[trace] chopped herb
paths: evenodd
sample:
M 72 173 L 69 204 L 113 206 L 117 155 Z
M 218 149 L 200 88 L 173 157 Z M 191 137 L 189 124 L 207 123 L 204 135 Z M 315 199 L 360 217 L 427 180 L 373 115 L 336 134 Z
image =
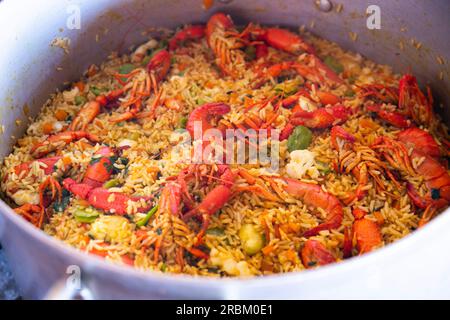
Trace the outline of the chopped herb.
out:
M 139 220 L 136 224 L 139 228 L 140 227 L 147 225 L 147 224 L 150 219 L 156 212 L 158 208 L 158 205 L 156 205 L 149 211 L 143 219 Z
M 355 76 L 351 76 L 347 78 L 347 81 L 351 84 L 352 84 L 356 81 L 356 77 Z
M 187 124 L 188 118 L 184 117 L 182 117 L 181 119 L 180 117 L 179 124 L 179 128 L 185 129 Z
M 299 81 L 293 80 L 288 80 L 277 84 L 274 88 L 275 92 L 282 94 L 285 96 L 290 96 L 294 94 L 298 91 L 300 85 Z
M 224 234 L 224 229 L 216 227 L 214 228 L 210 228 L 206 230 L 206 234 L 214 236 L 223 236 Z
M 76 105 L 81 105 L 86 103 L 87 101 L 87 99 L 83 96 L 76 96 L 74 100 Z
M 70 192 L 65 189 L 63 189 L 61 199 L 61 201 L 57 201 L 53 203 L 53 209 L 57 212 L 63 212 L 68 205 L 70 201 Z
M 101 93 L 106 90 L 99 88 L 95 86 L 91 86 L 90 89 L 90 90 L 93 94 L 97 96 L 101 94 Z
M 303 150 L 308 148 L 312 141 L 312 134 L 311 130 L 304 126 L 297 126 L 291 134 L 288 139 L 287 145 L 289 153 L 295 150 Z
M 196 100 L 197 105 L 203 105 L 205 102 L 203 99 L 199 98 Z
M 167 268 L 167 265 L 164 263 L 163 263 L 160 268 L 161 273 L 162 272 L 166 272 Z
M 316 161 L 317 168 L 322 174 L 326 175 L 332 171 L 330 167 L 327 163 L 320 161 Z
M 108 189 L 116 186 L 119 185 L 120 181 L 119 179 L 112 179 L 108 181 L 103 184 L 103 188 Z
M 328 56 L 324 59 L 324 63 L 336 73 L 339 74 L 343 72 L 344 70 L 344 68 L 342 64 L 332 56 Z
M 209 273 L 219 273 L 220 271 L 218 267 L 208 267 L 207 269 Z
M 96 220 L 99 215 L 98 211 L 94 209 L 89 207 L 90 208 L 79 208 L 75 209 L 72 213 L 76 220 L 80 222 L 87 223 L 91 223 Z
M 147 66 L 151 58 L 150 56 L 145 56 L 143 60 L 142 61 L 142 66 Z
M 345 97 L 352 97 L 356 94 L 355 93 L 353 90 L 349 89 L 345 91 L 344 94 Z
M 90 167 L 91 166 L 96 163 L 100 161 L 102 158 L 103 157 L 92 157 L 89 163 Z
M 431 191 L 431 197 L 433 200 L 437 200 L 440 199 L 440 190 L 437 188 L 432 188 Z
M 254 46 L 248 46 L 245 48 L 245 52 L 247 60 L 254 60 L 256 57 L 256 47 Z
M 116 160 L 120 163 L 118 164 L 121 164 L 125 166 L 127 166 L 129 162 L 129 159 L 124 157 L 120 157 Z M 114 162 L 116 161 L 115 159 Z
M 136 67 L 132 64 L 128 63 L 120 66 L 118 72 L 120 74 L 128 74 L 134 70 L 135 68 Z M 125 82 L 127 79 L 124 77 L 120 79 Z
M 308 266 L 311 267 L 318 265 L 317 264 L 317 262 L 315 261 L 310 261 L 309 263 L 308 261 Z
M 167 39 L 163 39 L 161 40 L 160 40 L 158 44 L 158 48 L 162 49 L 166 49 L 168 46 L 168 41 Z
M 127 63 L 128 64 L 124 64 L 120 66 L 118 71 L 120 75 L 121 74 L 128 74 L 135 69 L 135 66 L 133 64 Z

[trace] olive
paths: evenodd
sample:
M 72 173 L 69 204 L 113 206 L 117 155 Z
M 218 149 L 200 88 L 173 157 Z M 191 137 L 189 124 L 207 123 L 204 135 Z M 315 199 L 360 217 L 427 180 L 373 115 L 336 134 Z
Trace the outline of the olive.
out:
M 249 224 L 244 224 L 239 231 L 239 236 L 245 253 L 249 255 L 253 255 L 259 252 L 263 248 L 265 240 L 263 234 L 258 231 L 255 225 Z

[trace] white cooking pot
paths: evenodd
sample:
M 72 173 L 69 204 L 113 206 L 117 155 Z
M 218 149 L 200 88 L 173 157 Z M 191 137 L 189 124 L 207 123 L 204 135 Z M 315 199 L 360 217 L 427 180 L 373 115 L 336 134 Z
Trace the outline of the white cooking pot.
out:
M 142 43 L 146 39 L 140 32 L 154 27 L 175 27 L 186 23 L 205 22 L 212 13 L 219 11 L 230 13 L 236 22 L 256 21 L 261 23 L 294 26 L 305 24 L 314 33 L 337 42 L 345 48 L 362 53 L 377 62 L 393 65 L 397 72 L 412 71 L 422 84 L 426 82 L 430 84 L 437 99 L 446 105 L 449 101 L 449 82 L 450 40 L 448 42 L 450 1 L 332 1 L 334 6 L 330 12 L 325 0 L 318 6 L 314 0 L 260 1 L 217 1 L 209 11 L 202 9 L 200 0 L 173 1 L 161 0 L 148 1 L 88 0 L 68 1 L 3 0 L 0 4 L 0 36 L 2 47 L 0 51 L 0 125 L 4 126 L 0 135 L 0 157 L 6 156 L 27 125 L 26 110 L 30 110 L 30 116 L 36 115 L 49 94 L 66 82 L 77 80 L 90 63 L 101 63 L 112 50 L 125 52 L 130 45 Z M 446 211 L 423 228 L 395 243 L 375 252 L 315 270 L 247 279 L 216 279 L 138 271 L 130 267 L 114 265 L 94 256 L 79 252 L 35 228 L 13 212 L 4 202 L 0 201 L 0 238 L 21 293 L 26 298 L 43 298 L 46 294 L 73 297 L 73 292 L 65 284 L 71 275 L 81 272 L 84 297 L 107 298 L 288 298 L 450 298 L 450 212 Z M 381 29 L 368 30 L 366 11 L 369 5 L 378 5 L 381 15 Z M 68 37 L 71 41 L 69 54 L 49 45 L 55 37 Z M 449 124 L 449 107 L 441 110 L 445 119 Z M 419 50 L 410 43 L 412 38 L 423 44 Z M 343 3 L 343 11 L 336 13 L 337 3 Z M 355 42 L 349 35 L 349 31 L 359 34 Z

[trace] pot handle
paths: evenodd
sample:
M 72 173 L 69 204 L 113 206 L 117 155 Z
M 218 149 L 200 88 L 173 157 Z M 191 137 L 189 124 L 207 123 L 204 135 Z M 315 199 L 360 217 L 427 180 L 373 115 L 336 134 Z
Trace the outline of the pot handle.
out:
M 66 279 L 61 279 L 52 286 L 50 288 L 46 294 L 43 299 L 48 300 L 93 300 L 95 299 L 91 291 L 83 284 L 78 288 L 72 285 L 68 285 Z

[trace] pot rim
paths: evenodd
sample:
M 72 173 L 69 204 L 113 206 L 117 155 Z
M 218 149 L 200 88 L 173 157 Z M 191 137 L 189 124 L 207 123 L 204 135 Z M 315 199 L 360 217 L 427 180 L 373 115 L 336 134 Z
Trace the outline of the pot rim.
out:
M 79 250 L 49 235 L 32 225 L 13 211 L 4 201 L 0 199 L 0 213 L 36 240 L 56 250 L 61 254 L 69 255 L 73 259 L 82 261 L 90 266 L 98 268 L 108 272 L 124 274 L 131 277 L 143 279 L 161 280 L 167 282 L 176 282 L 187 285 L 194 284 L 207 288 L 221 287 L 225 285 L 236 286 L 243 285 L 257 287 L 262 285 L 266 286 L 281 285 L 290 283 L 294 280 L 299 281 L 312 281 L 318 277 L 337 276 L 341 273 L 363 268 L 374 263 L 380 265 L 380 258 L 387 258 L 391 256 L 400 256 L 402 251 L 406 251 L 416 243 L 420 243 L 428 238 L 435 232 L 442 232 L 442 226 L 450 224 L 450 206 L 425 226 L 386 246 L 366 254 L 315 269 L 252 277 L 220 277 L 196 276 L 184 274 L 161 273 L 150 270 L 141 270 L 131 266 L 117 264 Z

